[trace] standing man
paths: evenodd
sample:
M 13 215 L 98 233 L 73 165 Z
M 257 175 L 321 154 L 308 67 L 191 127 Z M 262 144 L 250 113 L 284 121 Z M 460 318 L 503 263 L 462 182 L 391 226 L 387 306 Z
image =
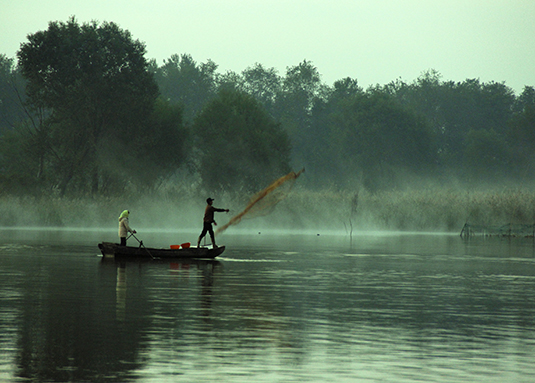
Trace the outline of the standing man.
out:
M 217 225 L 214 219 L 214 212 L 229 212 L 229 209 L 222 209 L 216 208 L 211 205 L 215 199 L 209 198 L 206 200 L 207 204 L 205 211 L 203 222 L 203 229 L 198 239 L 197 247 L 200 247 L 200 243 L 202 239 L 206 234 L 208 232 L 210 235 L 213 247 L 213 248 L 217 248 L 215 241 L 215 235 L 213 229 L 212 224 Z

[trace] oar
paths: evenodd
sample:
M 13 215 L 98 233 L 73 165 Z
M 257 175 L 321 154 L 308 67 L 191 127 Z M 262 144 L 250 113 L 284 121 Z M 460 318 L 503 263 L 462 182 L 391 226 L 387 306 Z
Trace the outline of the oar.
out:
M 140 247 L 142 247 L 146 250 L 150 257 L 154 260 L 156 259 L 145 246 L 143 243 L 143 241 L 140 241 L 134 234 L 133 232 L 131 235 L 132 236 L 140 243 Z

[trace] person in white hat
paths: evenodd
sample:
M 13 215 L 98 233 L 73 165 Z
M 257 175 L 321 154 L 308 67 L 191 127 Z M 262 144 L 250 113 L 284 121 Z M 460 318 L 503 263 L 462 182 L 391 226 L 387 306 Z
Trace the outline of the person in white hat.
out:
M 134 234 L 137 232 L 136 231 L 130 228 L 129 223 L 128 216 L 129 218 L 129 210 L 124 210 L 119 217 L 119 228 L 118 233 L 121 241 L 120 245 L 122 246 L 126 246 L 127 236 L 129 232 Z

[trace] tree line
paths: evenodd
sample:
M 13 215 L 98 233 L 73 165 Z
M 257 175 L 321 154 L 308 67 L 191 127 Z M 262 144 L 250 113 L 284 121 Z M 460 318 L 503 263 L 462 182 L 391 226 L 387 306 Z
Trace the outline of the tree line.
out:
M 47 30 L 30 34 L 17 53 L 17 61 L 0 54 L 0 193 L 15 193 L 73 195 L 115 195 L 129 188 L 149 192 L 184 175 L 205 191 L 237 190 L 256 191 L 293 168 L 307 168 L 304 182 L 308 188 L 367 188 L 370 192 L 401 187 L 409 180 L 424 179 L 448 180 L 452 177 L 468 184 L 524 181 L 535 175 L 535 88 L 527 85 L 518 96 L 506 84 L 468 79 L 462 82 L 444 81 L 438 72 L 429 70 L 410 83 L 399 80 L 363 89 L 354 78 L 343 78 L 330 86 L 323 83 L 318 69 L 308 60 L 287 68 L 283 75 L 258 63 L 242 71 L 219 73 L 217 64 L 210 60 L 199 64 L 189 54 L 173 55 L 161 65 L 147 59 L 145 45 L 114 23 L 78 23 L 74 17 L 65 22 L 50 22 Z

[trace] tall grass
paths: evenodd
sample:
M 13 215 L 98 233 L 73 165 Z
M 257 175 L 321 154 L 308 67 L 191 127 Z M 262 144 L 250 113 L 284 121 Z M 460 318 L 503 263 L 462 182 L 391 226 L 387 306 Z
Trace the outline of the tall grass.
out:
M 242 221 L 239 226 L 245 227 L 281 229 L 349 230 L 349 222 L 355 230 L 398 230 L 458 232 L 465 223 L 491 225 L 510 223 L 526 223 L 531 224 L 535 222 L 535 192 L 525 189 L 512 189 L 497 191 L 467 191 L 442 188 L 432 188 L 385 192 L 372 194 L 365 191 L 359 191 L 357 212 L 351 212 L 355 204 L 355 191 L 338 191 L 334 190 L 314 191 L 296 188 L 268 216 Z M 0 226 L 104 227 L 115 228 L 120 212 L 125 209 L 131 210 L 131 225 L 136 226 L 166 229 L 201 228 L 206 196 L 198 192 L 181 188 L 161 190 L 151 195 L 131 195 L 124 197 L 71 198 L 49 197 L 40 198 L 7 196 L 0 197 Z M 249 196 L 226 193 L 211 197 L 216 199 L 214 206 L 231 209 L 231 216 L 240 212 L 246 204 Z M 225 223 L 230 217 L 219 212 L 215 219 Z
M 526 223 L 531 224 L 535 222 L 535 193 L 521 190 L 481 191 L 467 191 L 439 188 L 428 188 L 376 193 L 372 194 L 365 191 L 358 191 L 358 205 L 356 213 L 351 212 L 355 205 L 355 191 L 327 191 L 317 192 L 302 190 L 293 193 L 279 205 L 278 209 L 282 212 L 272 219 L 272 223 L 276 223 L 282 227 L 326 228 L 350 230 L 350 221 L 353 228 L 359 230 L 402 230 L 459 232 L 465 223 L 488 225 L 511 223 Z

